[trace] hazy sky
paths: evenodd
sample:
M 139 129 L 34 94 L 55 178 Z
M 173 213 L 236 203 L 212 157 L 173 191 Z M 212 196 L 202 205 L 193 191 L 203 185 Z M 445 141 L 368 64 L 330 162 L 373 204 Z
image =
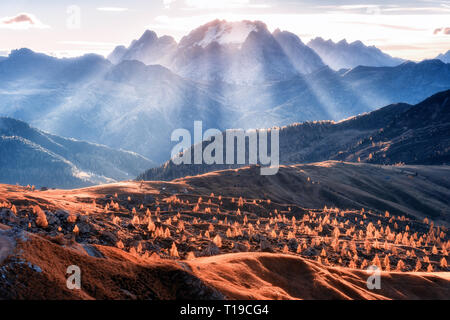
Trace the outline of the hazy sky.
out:
M 450 1 L 436 1 L 432 0 L 362 1 L 353 0 L 335 1 L 306 0 L 302 1 L 292 0 L 131 0 L 124 1 L 111 0 L 0 0 L 0 55 L 5 54 L 12 49 L 24 47 L 61 56 L 71 56 L 89 52 L 94 52 L 106 55 L 118 44 L 129 44 L 131 40 L 137 38 L 147 29 L 152 29 L 160 35 L 166 34 L 174 36 L 178 40 L 192 29 L 204 23 L 217 18 L 229 20 L 260 20 L 266 23 L 271 31 L 278 28 L 296 33 L 305 43 L 311 38 L 318 36 L 336 41 L 345 38 L 349 41 L 360 40 L 367 44 L 374 45 L 395 56 L 415 60 L 433 57 L 450 49 Z

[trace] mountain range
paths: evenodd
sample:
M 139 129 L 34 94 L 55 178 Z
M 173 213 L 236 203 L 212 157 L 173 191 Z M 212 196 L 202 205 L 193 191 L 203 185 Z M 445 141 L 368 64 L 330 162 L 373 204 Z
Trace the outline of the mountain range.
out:
M 167 36 L 158 37 L 153 31 L 147 31 L 127 47 L 118 47 L 107 59 L 94 54 L 73 58 L 60 59 L 26 49 L 13 50 L 8 57 L 0 61 L 0 115 L 24 121 L 37 128 L 56 135 L 106 145 L 112 148 L 134 151 L 159 164 L 170 158 L 171 134 L 176 128 L 186 128 L 192 132 L 194 119 L 203 121 L 203 127 L 224 130 L 228 128 L 262 128 L 288 125 L 298 122 L 322 120 L 339 120 L 374 110 L 389 104 L 400 102 L 415 104 L 436 93 L 450 88 L 450 65 L 438 60 L 426 60 L 418 63 L 405 62 L 393 67 L 358 66 L 348 70 L 335 71 L 324 63 L 322 58 L 293 33 L 277 30 L 271 33 L 264 23 L 247 21 L 235 22 L 215 20 L 192 31 L 178 42 Z M 348 47 L 364 50 L 365 46 L 352 44 Z
M 177 74 L 189 79 L 202 82 L 219 81 L 237 84 L 250 84 L 288 79 L 298 74 L 310 73 L 324 66 L 319 56 L 302 42 L 297 36 L 289 32 L 277 30 L 272 34 L 264 23 L 257 21 L 250 21 L 228 22 L 224 20 L 214 20 L 192 31 L 177 44 L 174 39 L 166 36 L 159 38 L 154 32 L 147 30 L 140 39 L 133 41 L 128 48 L 117 46 L 108 58 L 113 63 L 135 59 L 147 64 L 159 63 L 167 67 Z M 245 74 L 242 70 L 246 70 Z
M 7 59 L 0 61 L 0 115 L 22 120 L 37 128 L 62 136 L 107 145 L 113 148 L 136 152 L 158 163 L 162 163 L 170 157 L 171 144 L 170 139 L 171 132 L 178 127 L 192 130 L 193 120 L 202 120 L 205 128 L 215 128 L 222 130 L 229 128 L 259 128 L 288 125 L 297 122 L 320 120 L 338 120 L 373 110 L 388 104 L 397 102 L 416 103 L 437 92 L 450 88 L 450 65 L 438 60 L 430 60 L 417 63 L 407 62 L 395 67 L 357 67 L 344 73 L 336 72 L 326 66 L 306 75 L 298 74 L 289 79 L 258 84 L 233 84 L 215 81 L 200 83 L 183 77 L 160 65 L 147 65 L 135 60 L 125 60 L 116 65 L 97 55 L 88 55 L 77 58 L 59 59 L 25 49 L 12 51 Z
M 75 58 L 59 59 L 24 48 L 13 51 L 0 61 L 0 299 L 119 299 L 141 300 L 269 299 L 448 299 L 450 292 L 448 259 L 450 215 L 450 67 L 447 54 L 419 62 L 403 61 L 359 42 L 313 40 L 306 45 L 297 35 L 278 29 L 271 33 L 263 22 L 214 20 L 188 33 L 180 42 L 149 30 L 127 47 L 118 45 L 107 59 L 94 53 Z M 279 130 L 279 145 L 267 145 L 247 136 L 241 145 L 245 147 L 245 163 L 233 165 L 176 164 L 168 160 L 177 137 L 187 140 L 186 128 L 195 138 L 182 148 L 193 163 L 200 147 L 227 161 L 231 152 L 236 164 L 240 154 L 229 148 L 228 128 L 251 129 L 251 133 L 267 131 L 271 137 Z M 276 149 L 281 161 L 275 174 L 264 174 L 260 167 L 266 150 L 273 161 Z M 203 133 L 215 127 L 214 136 L 202 142 L 197 125 L 200 119 Z M 248 160 L 251 149 L 258 152 L 261 161 Z M 165 315 L 186 313 L 175 308 L 165 309 Z M 371 282 L 367 270 L 376 271 Z M 266 313 L 256 306 L 252 313 Z M 202 311 L 187 314 L 206 314 Z
M 139 171 L 154 164 L 147 159 L 135 153 L 112 149 L 108 147 L 77 140 L 64 138 L 38 130 L 21 121 L 10 118 L 0 117 L 0 148 L 2 155 L 0 159 L 0 181 L 3 183 L 27 185 L 34 185 L 38 187 L 47 187 L 70 188 L 83 187 L 103 183 L 133 179 Z
M 419 62 L 403 61 L 357 41 L 336 43 L 317 38 L 306 44 L 295 34 L 277 29 L 271 33 L 263 22 L 215 20 L 191 31 L 178 42 L 149 30 L 126 46 L 117 46 L 107 59 L 96 54 L 60 59 L 24 48 L 13 51 L 0 61 L 0 299 L 128 299 L 132 300 L 279 299 L 448 299 L 450 292 L 448 259 L 450 215 L 450 53 Z M 275 174 L 264 175 L 260 164 L 210 165 L 205 164 L 177 165 L 168 160 L 180 129 L 187 129 L 194 137 L 187 146 L 192 163 L 199 147 L 207 148 L 220 137 L 223 160 L 239 155 L 229 148 L 225 129 L 240 128 L 271 132 L 278 129 L 280 164 Z M 200 141 L 194 123 L 201 120 L 203 130 L 217 128 L 211 141 Z M 367 267 L 376 267 L 375 282 L 383 284 L 374 291 L 368 280 Z M 275 145 L 253 144 L 260 157 L 268 149 L 273 161 Z M 243 140 L 248 160 L 252 138 Z M 170 307 L 166 314 L 185 314 Z
M 422 164 L 435 165 L 450 164 L 450 90 L 446 90 L 431 97 L 416 105 L 411 105 L 402 103 L 390 105 L 370 113 L 358 116 L 339 122 L 328 121 L 316 122 L 309 122 L 281 127 L 279 135 L 279 146 L 280 164 L 286 164 L 307 163 L 328 160 L 335 160 L 393 165 L 398 164 Z M 190 175 L 195 175 L 207 172 L 240 167 L 244 165 L 207 165 L 187 164 L 175 165 L 171 160 L 160 167 L 149 169 L 137 178 L 144 180 L 170 180 Z M 228 151 L 224 148 L 223 152 L 224 162 Z M 203 142 L 203 148 L 207 146 L 210 142 Z M 224 145 L 226 145 L 226 136 L 224 135 Z M 248 165 L 248 153 L 245 161 Z M 246 143 L 248 145 L 248 137 Z
M 315 38 L 305 45 L 299 37 L 293 33 L 276 29 L 272 34 L 263 22 L 257 21 L 246 21 L 228 22 L 224 20 L 214 20 L 195 29 L 176 43 L 172 37 L 166 36 L 158 37 L 155 32 L 148 30 L 137 40 L 132 41 L 129 47 L 117 46 L 107 59 L 116 64 L 125 60 L 138 60 L 146 64 L 162 64 L 176 73 L 184 77 L 200 82 L 221 81 L 238 84 L 251 84 L 264 82 L 285 80 L 299 74 L 309 74 L 327 65 L 336 70 L 343 69 L 350 69 L 361 65 L 366 66 L 395 66 L 401 64 L 405 60 L 392 57 L 373 46 L 366 46 L 360 40 L 349 44 L 345 39 L 335 44 L 332 40 L 325 41 L 321 38 Z

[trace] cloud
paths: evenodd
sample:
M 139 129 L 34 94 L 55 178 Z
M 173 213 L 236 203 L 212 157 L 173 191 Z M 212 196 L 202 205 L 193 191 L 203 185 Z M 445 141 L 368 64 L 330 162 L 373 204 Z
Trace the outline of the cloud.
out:
M 175 0 L 163 0 L 163 4 L 165 9 L 170 9 L 171 5 L 177 1 Z
M 31 24 L 35 24 L 34 23 L 33 19 L 29 16 L 25 14 L 20 14 L 16 16 L 9 19 L 5 19 L 3 22 L 5 24 L 10 24 L 14 23 L 27 22 Z
M 80 56 L 87 53 L 86 52 L 99 54 L 103 56 L 107 56 L 117 45 L 117 43 L 109 42 L 86 41 L 80 40 L 66 40 L 57 42 L 62 45 L 63 49 L 56 51 L 51 52 L 51 55 L 58 57 L 71 57 Z
M 389 24 L 377 23 L 361 22 L 357 22 L 341 21 L 341 23 L 354 24 L 367 25 L 381 27 L 385 28 L 401 30 L 410 31 L 425 31 L 428 29 L 423 28 L 419 28 L 410 26 L 398 25 Z
M 448 28 L 438 28 L 434 30 L 433 34 L 436 35 L 441 34 L 446 35 L 450 35 L 450 27 L 446 27 Z
M 166 15 L 161 15 L 156 17 L 155 16 L 154 20 L 159 23 L 163 24 L 167 24 L 170 23 L 170 18 Z
M 85 50 L 87 49 L 66 50 L 62 50 L 44 51 L 45 54 L 55 57 L 60 58 L 68 58 L 79 57 L 85 55 L 87 52 L 92 53 L 98 54 L 103 56 L 106 57 L 111 51 L 110 49 L 106 50 L 92 50 L 92 48 L 88 48 L 91 50 L 87 51 Z
M 58 43 L 65 44 L 73 45 L 90 46 L 100 46 L 113 47 L 117 46 L 117 43 L 110 42 L 106 42 L 88 41 L 61 41 Z
M 438 6 L 436 7 L 409 7 L 387 8 L 382 10 L 386 12 L 387 13 L 392 12 L 400 14 L 447 14 L 450 12 L 450 8 L 447 6 Z
M 267 4 L 254 4 L 250 3 L 250 0 L 213 0 L 215 1 L 209 0 L 185 0 L 185 4 L 188 8 L 193 9 L 231 9 L 254 8 L 268 8 L 271 6 Z
M 411 50 L 423 50 L 424 48 L 423 46 L 413 45 L 404 45 L 401 44 L 397 45 L 378 45 L 377 47 L 382 50 L 404 50 L 408 51 Z
M 130 10 L 128 8 L 120 7 L 100 7 L 96 9 L 99 11 L 116 12 L 122 12 Z
M 383 4 L 354 4 L 332 5 L 320 5 L 312 7 L 313 8 L 321 10 L 325 9 L 332 10 L 330 12 L 347 12 L 352 13 L 379 14 L 395 14 L 402 15 L 415 14 L 419 15 L 432 14 L 448 14 L 450 11 L 450 6 L 444 4 L 433 6 L 409 6 L 397 4 Z
M 375 11 L 381 11 L 381 7 L 380 5 L 372 4 L 353 4 L 351 5 L 320 5 L 312 7 L 312 8 L 317 9 L 321 9 L 319 10 L 325 9 L 341 11 L 360 11 L 368 13 L 371 13 Z
M 19 13 L 18 15 L 11 17 L 6 17 L 0 18 L 0 28 L 9 29 L 20 29 L 24 30 L 32 28 L 41 29 L 50 28 L 41 22 L 33 15 L 29 13 Z
M 218 0 L 214 1 L 208 0 L 185 0 L 185 4 L 189 7 L 191 7 L 201 9 L 222 8 L 232 8 L 241 7 L 249 4 L 249 0 L 230 0 L 232 1 Z

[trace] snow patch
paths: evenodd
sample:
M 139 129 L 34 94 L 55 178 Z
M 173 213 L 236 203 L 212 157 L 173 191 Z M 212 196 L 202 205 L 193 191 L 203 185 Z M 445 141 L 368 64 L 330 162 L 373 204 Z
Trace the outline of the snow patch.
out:
M 196 44 L 202 47 L 206 47 L 213 42 L 216 42 L 220 44 L 242 44 L 251 32 L 257 30 L 257 26 L 250 22 L 244 21 L 239 22 L 229 22 L 217 24 L 210 26 L 205 33 L 203 39 L 197 42 Z

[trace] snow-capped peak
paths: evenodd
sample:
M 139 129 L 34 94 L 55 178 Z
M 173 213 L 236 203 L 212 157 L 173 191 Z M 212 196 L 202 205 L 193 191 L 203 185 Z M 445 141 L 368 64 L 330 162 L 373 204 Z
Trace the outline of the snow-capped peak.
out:
M 449 50 L 445 53 L 440 54 L 434 59 L 439 59 L 445 63 L 450 63 L 450 50 Z
M 194 30 L 180 41 L 180 47 L 195 46 L 207 47 L 210 43 L 216 42 L 222 45 L 226 44 L 239 45 L 243 43 L 252 31 L 258 31 L 262 29 L 268 29 L 264 23 L 257 21 L 244 21 L 228 22 L 225 20 L 214 20 Z

